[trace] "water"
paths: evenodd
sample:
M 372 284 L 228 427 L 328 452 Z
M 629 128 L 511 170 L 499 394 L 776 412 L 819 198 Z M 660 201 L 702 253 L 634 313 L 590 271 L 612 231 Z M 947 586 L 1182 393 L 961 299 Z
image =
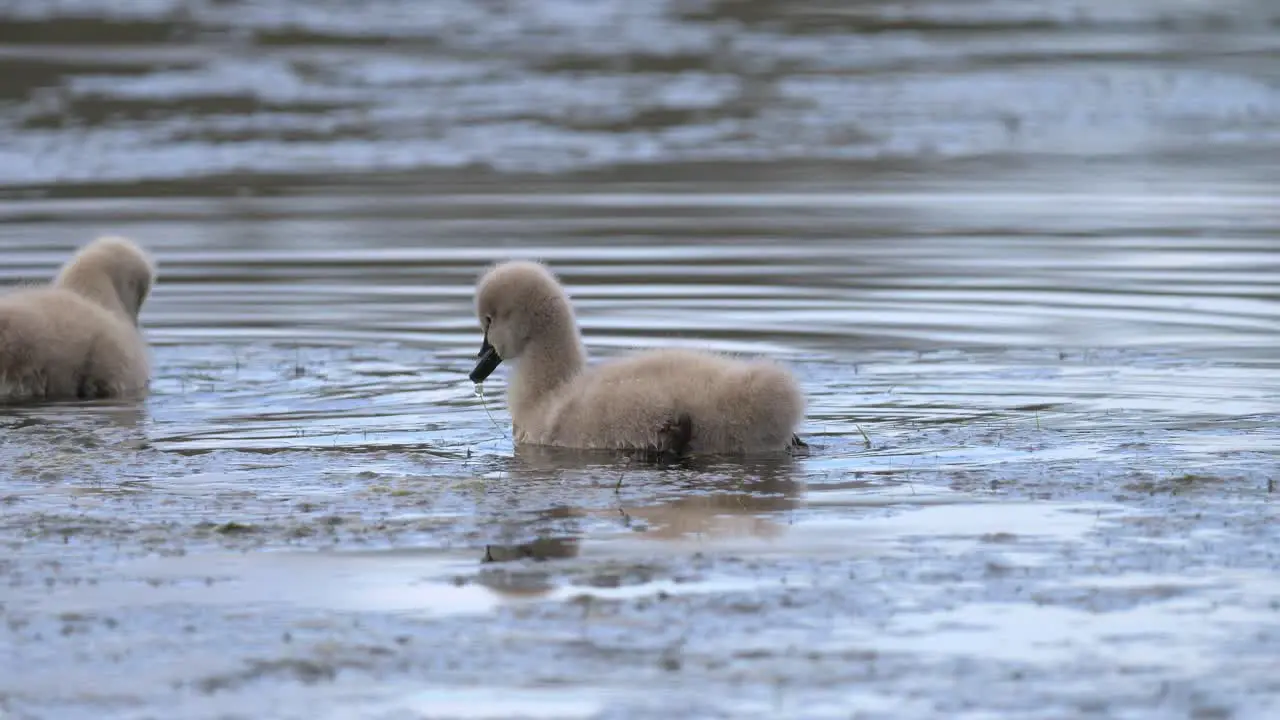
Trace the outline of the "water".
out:
M 54 405 L 0 410 L 0 698 L 0 714 L 18 718 L 863 716 L 868 717 L 1269 717 L 1280 709 L 1276 469 L 1280 446 L 1280 211 L 1275 202 L 1280 126 L 1280 11 L 1269 2 L 623 3 L 16 2 L 0 4 L 0 283 L 47 279 L 76 246 L 102 231 L 135 236 L 158 255 L 162 277 L 142 316 L 156 355 L 152 396 L 143 404 Z M 471 311 L 471 285 L 490 261 L 513 256 L 545 258 L 568 283 L 595 358 L 674 344 L 773 356 L 792 364 L 808 395 L 806 459 L 655 467 L 511 447 L 501 369 L 479 398 L 466 378 L 481 338 Z

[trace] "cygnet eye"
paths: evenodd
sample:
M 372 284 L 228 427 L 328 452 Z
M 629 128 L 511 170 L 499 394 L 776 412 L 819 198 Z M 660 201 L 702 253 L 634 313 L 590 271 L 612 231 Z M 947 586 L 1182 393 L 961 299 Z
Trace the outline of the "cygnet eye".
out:
M 490 327 L 492 323 L 492 315 L 486 315 L 483 319 L 483 329 L 487 332 Z

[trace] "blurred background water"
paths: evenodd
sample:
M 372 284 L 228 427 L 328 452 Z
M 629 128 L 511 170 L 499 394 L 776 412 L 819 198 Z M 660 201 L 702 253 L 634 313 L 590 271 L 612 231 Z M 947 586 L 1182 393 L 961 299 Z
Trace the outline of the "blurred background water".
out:
M 162 277 L 142 316 L 156 356 L 152 395 L 145 402 L 11 408 L 0 412 L 0 644 L 0 711 L 17 718 L 284 717 L 1267 717 L 1280 710 L 1280 598 L 1275 493 L 1280 411 L 1280 6 L 1268 0 L 894 0 L 827 2 L 324 0 L 0 0 L 0 283 L 45 281 L 76 247 L 100 232 L 132 235 L 156 253 Z M 480 399 L 466 378 L 480 338 L 471 309 L 472 283 L 489 262 L 512 256 L 546 259 L 569 285 L 593 357 L 666 344 L 769 355 L 792 363 L 809 396 L 807 459 L 652 468 L 512 448 L 499 373 Z

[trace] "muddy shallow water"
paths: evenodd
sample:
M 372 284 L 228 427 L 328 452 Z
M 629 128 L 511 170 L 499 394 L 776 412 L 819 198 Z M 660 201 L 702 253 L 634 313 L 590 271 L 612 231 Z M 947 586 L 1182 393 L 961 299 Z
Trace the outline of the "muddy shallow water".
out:
M 1280 521 L 1275 487 L 1280 456 L 1280 165 L 1280 11 L 1270 3 L 1045 2 L 709 3 L 374 3 L 100 2 L 0 3 L 0 283 L 47 279 L 73 248 L 100 231 L 132 234 L 155 251 L 163 275 L 142 316 L 155 351 L 153 394 L 144 402 L 0 409 L 0 716 L 17 718 L 824 717 L 1271 717 L 1280 712 Z M 511 447 L 501 369 L 479 395 L 466 378 L 480 340 L 470 306 L 471 284 L 487 263 L 511 255 L 549 260 L 570 287 L 594 357 L 671 344 L 774 356 L 793 364 L 808 396 L 809 457 L 665 466 Z

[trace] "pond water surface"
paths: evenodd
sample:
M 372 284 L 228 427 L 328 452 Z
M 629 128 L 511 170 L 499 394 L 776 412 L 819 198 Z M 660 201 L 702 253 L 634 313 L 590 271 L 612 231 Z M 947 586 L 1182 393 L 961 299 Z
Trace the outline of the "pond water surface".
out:
M 859 2 L 415 2 L 13 0 L 0 9 L 0 282 L 45 281 L 80 243 L 105 232 L 133 235 L 157 255 L 162 276 L 142 315 L 156 360 L 152 395 L 144 402 L 7 408 L 0 411 L 0 712 L 5 718 L 840 717 L 1273 717 L 1280 713 L 1280 472 L 1280 7 L 1270 2 L 1049 1 Z M 593 358 L 668 344 L 772 356 L 791 364 L 807 392 L 807 458 L 655 466 L 512 447 L 502 369 L 478 392 L 467 379 L 480 340 L 470 294 L 485 265 L 512 256 L 547 260 L 570 288 Z

